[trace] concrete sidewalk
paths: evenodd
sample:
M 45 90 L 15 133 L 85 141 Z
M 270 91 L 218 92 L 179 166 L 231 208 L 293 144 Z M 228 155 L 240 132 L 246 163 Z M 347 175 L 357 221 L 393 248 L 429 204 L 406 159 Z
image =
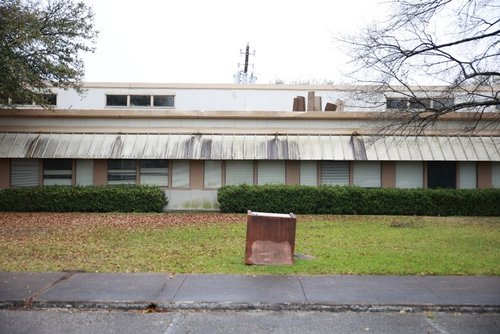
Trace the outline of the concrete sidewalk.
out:
M 141 309 L 151 308 L 161 310 L 204 309 L 217 310 L 249 310 L 253 309 L 272 310 L 389 311 L 421 311 L 500 312 L 500 277 L 468 276 L 258 276 L 232 275 L 172 275 L 157 273 L 139 273 L 135 274 L 117 273 L 20 273 L 0 272 L 0 308 L 47 308 L 51 307 L 78 308 Z

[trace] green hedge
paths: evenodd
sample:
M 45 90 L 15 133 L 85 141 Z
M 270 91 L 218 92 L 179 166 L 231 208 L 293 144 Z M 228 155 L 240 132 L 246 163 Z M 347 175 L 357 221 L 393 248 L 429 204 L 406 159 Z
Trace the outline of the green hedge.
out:
M 0 211 L 44 212 L 161 212 L 167 201 L 164 191 L 161 188 L 153 186 L 79 186 L 75 187 L 67 186 L 48 186 L 46 187 L 14 188 L 0 190 Z
M 264 212 L 307 214 L 355 214 L 378 215 L 414 215 L 447 216 L 455 215 L 466 216 L 500 216 L 500 189 L 400 189 L 388 188 L 366 189 L 357 187 L 323 186 L 316 187 L 275 185 L 255 186 L 243 185 L 239 186 L 226 186 L 219 189 L 218 196 L 221 212 L 244 212 L 248 210 Z

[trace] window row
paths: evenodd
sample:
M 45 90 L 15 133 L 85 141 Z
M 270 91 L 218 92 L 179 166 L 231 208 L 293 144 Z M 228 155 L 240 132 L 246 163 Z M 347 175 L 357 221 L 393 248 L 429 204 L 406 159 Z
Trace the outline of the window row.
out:
M 424 110 L 429 109 L 442 110 L 447 109 L 453 107 L 455 103 L 453 97 L 447 97 L 443 98 L 387 98 L 386 104 L 386 108 L 389 109 L 405 110 L 408 109 L 420 109 Z
M 395 162 L 393 167 L 383 171 L 381 162 L 317 161 L 301 161 L 288 168 L 286 161 L 251 161 L 247 160 L 221 161 L 205 161 L 191 173 L 191 162 L 186 160 L 117 160 L 108 160 L 101 167 L 99 184 L 119 185 L 124 184 L 139 184 L 184 189 L 192 188 L 192 177 L 197 188 L 216 189 L 224 185 L 254 184 L 258 185 L 296 183 L 303 185 L 351 185 L 370 188 L 381 188 L 384 172 L 386 181 L 384 186 L 393 186 L 399 188 L 477 188 L 478 173 L 476 162 Z M 66 185 L 94 185 L 94 160 L 50 159 L 39 160 L 35 159 L 12 159 L 10 181 L 11 186 Z M 492 187 L 500 187 L 500 163 L 492 163 Z
M 39 94 L 40 101 L 35 101 L 31 98 L 27 99 L 20 99 L 14 98 L 0 97 L 0 105 L 5 105 L 28 106 L 36 106 L 40 105 L 53 106 L 57 106 L 57 94 Z
M 174 103 L 175 97 L 174 95 L 106 95 L 106 106 L 119 107 L 174 107 Z

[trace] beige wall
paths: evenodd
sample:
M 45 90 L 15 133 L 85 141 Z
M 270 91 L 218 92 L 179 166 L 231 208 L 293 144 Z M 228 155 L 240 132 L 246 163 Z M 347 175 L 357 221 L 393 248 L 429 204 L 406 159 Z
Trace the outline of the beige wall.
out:
M 478 162 L 477 165 L 477 187 L 480 188 L 491 188 L 492 186 L 492 176 L 491 163 L 489 162 Z
M 107 160 L 96 160 L 98 159 L 94 160 L 94 185 L 107 185 Z
M 202 160 L 191 160 L 190 163 L 190 189 L 203 189 L 204 185 L 204 165 Z
M 10 187 L 10 159 L 0 159 L 0 189 L 6 188 Z
M 384 161 L 382 162 L 381 163 L 381 184 L 382 188 L 394 188 L 395 186 L 396 173 L 395 169 L 397 164 L 393 161 Z
M 286 161 L 286 184 L 291 185 L 298 185 L 300 182 L 300 161 L 293 160 L 290 160 Z

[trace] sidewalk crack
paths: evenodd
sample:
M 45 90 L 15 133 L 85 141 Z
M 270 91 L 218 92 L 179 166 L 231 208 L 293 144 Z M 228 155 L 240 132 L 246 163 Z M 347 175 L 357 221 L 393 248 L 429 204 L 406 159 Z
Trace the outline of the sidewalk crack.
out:
M 73 276 L 78 271 L 69 271 L 71 272 L 66 272 L 65 275 L 54 282 L 48 285 L 39 291 L 38 291 L 25 300 L 24 301 L 25 307 L 27 308 L 31 308 L 34 300 L 40 296 L 48 290 L 60 283 L 67 280 Z
M 165 289 L 168 283 L 173 277 L 172 275 L 166 275 L 166 278 L 162 286 L 153 298 L 153 300 L 154 300 L 160 296 L 161 294 Z
M 177 289 L 174 296 L 173 295 L 172 302 L 174 302 L 176 298 L 179 293 L 180 290 L 188 277 L 187 275 L 186 275 Z
M 443 302 L 443 300 L 432 288 L 428 286 L 417 277 L 413 278 L 422 286 L 432 293 L 439 301 Z
M 308 299 L 306 294 L 305 291 L 305 290 L 302 283 L 302 277 L 298 277 L 299 283 L 301 287 L 304 298 L 307 304 L 308 302 L 309 304 L 309 299 Z

